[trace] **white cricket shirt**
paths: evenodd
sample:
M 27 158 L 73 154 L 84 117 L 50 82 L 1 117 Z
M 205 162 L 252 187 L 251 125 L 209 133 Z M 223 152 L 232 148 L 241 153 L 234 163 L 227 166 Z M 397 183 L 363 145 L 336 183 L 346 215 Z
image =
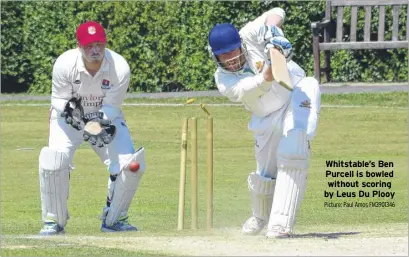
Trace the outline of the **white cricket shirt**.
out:
M 99 111 L 103 112 L 105 119 L 113 120 L 118 117 L 123 117 L 121 106 L 124 100 L 130 81 L 130 68 L 126 60 L 119 54 L 109 49 L 105 49 L 105 55 L 100 70 L 92 77 L 85 68 L 80 50 L 77 48 L 66 51 L 58 57 L 53 67 L 52 80 L 52 89 L 51 102 L 52 108 L 51 117 L 55 117 L 64 110 L 66 103 L 73 97 L 82 97 L 82 104 L 85 113 L 95 112 Z
M 241 71 L 235 72 L 230 72 L 218 66 L 214 76 L 216 84 L 220 93 L 235 102 L 240 102 L 244 104 L 245 108 L 257 116 L 264 117 L 281 108 L 290 100 L 291 92 L 279 85 L 276 81 L 270 82 L 265 82 L 262 72 L 267 66 L 265 63 L 267 61 L 264 52 L 264 44 L 258 42 L 258 35 L 268 14 L 272 13 L 273 9 L 266 12 L 254 20 L 246 24 L 239 32 L 248 53 L 245 66 Z M 293 86 L 295 86 L 301 79 L 305 77 L 305 73 L 303 69 L 293 61 L 289 61 L 287 64 Z

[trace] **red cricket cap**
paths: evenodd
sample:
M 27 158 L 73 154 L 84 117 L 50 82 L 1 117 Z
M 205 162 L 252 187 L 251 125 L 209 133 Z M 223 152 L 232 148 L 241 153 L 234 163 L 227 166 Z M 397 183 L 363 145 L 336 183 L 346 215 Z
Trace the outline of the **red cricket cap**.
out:
M 106 36 L 105 31 L 101 24 L 97 22 L 93 21 L 89 21 L 84 23 L 83 23 L 77 28 L 76 35 L 77 41 L 78 41 L 80 45 L 84 46 L 91 43 L 98 42 L 102 42 L 106 43 Z

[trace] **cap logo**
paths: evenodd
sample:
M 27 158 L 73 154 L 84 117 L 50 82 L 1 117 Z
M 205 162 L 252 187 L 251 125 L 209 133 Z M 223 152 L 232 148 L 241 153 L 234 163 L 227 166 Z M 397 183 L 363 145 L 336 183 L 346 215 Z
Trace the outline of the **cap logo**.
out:
M 91 36 L 92 35 L 96 33 L 96 28 L 94 26 L 90 26 L 89 28 L 88 26 L 88 32 Z

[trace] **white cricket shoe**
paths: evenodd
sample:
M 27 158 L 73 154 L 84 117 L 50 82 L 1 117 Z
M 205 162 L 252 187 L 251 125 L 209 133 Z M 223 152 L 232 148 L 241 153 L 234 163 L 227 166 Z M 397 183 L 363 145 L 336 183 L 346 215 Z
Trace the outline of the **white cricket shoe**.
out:
M 40 235 L 45 236 L 50 236 L 60 234 L 64 234 L 64 228 L 63 228 L 60 226 L 54 221 L 46 221 L 45 220 L 44 225 L 40 232 Z
M 290 237 L 290 233 L 283 228 L 281 227 L 276 227 L 278 228 L 274 228 L 267 231 L 266 236 L 266 237 L 271 239 L 276 238 L 288 238 Z
M 102 232 L 117 232 L 132 231 L 136 231 L 138 230 L 135 226 L 131 225 L 128 221 L 128 217 L 129 216 L 119 217 L 118 221 L 111 226 L 107 226 L 104 221 L 102 222 L 101 229 Z
M 264 228 L 267 223 L 266 221 L 256 217 L 252 216 L 246 221 L 242 228 L 242 233 L 246 235 L 256 235 Z

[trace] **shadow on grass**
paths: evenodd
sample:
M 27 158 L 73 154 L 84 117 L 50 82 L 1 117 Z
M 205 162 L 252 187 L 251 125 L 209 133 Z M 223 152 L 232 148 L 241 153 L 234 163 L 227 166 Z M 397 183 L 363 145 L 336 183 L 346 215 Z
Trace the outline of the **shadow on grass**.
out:
M 316 238 L 333 239 L 337 239 L 342 236 L 346 236 L 357 235 L 361 233 L 359 232 L 335 232 L 331 233 L 313 233 L 299 234 L 295 234 L 290 237 L 293 238 Z

